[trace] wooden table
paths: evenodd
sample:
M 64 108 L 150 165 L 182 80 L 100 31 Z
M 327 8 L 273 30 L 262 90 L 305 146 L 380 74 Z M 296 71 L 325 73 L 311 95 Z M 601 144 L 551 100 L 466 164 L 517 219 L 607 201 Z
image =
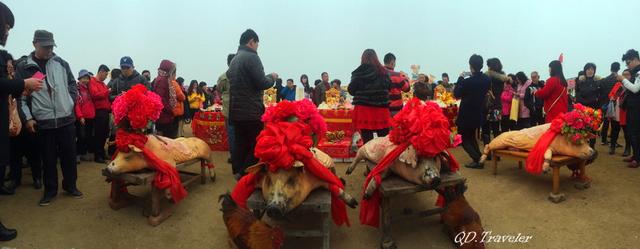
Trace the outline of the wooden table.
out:
M 152 183 L 156 174 L 155 170 L 147 169 L 139 172 L 135 172 L 113 175 L 106 168 L 102 170 L 102 175 L 106 176 L 108 182 L 111 182 L 111 194 L 109 204 L 112 209 L 117 210 L 134 204 L 139 204 L 143 206 L 143 215 L 148 217 L 148 223 L 153 226 L 157 226 L 173 214 L 176 206 L 172 201 L 167 199 L 165 190 L 156 188 Z M 206 184 L 206 160 L 194 159 L 189 161 L 176 165 L 181 179 L 182 185 L 186 187 L 199 179 L 201 184 Z M 140 186 L 151 185 L 151 194 L 145 197 L 137 196 L 121 191 L 131 185 L 136 186 Z M 193 173 L 180 170 L 199 161 L 201 169 L 201 173 Z M 211 170 L 210 178 L 212 182 L 215 181 L 215 173 Z
M 298 230 L 288 229 L 285 231 L 285 236 L 290 237 L 321 237 L 323 241 L 322 246 L 323 249 L 329 249 L 330 245 L 331 199 L 331 195 L 329 191 L 324 189 L 317 189 L 312 191 L 303 203 L 293 211 L 299 212 L 312 212 L 320 215 L 321 223 L 321 228 L 314 230 Z M 252 210 L 259 216 L 266 208 L 266 204 L 262 194 L 262 190 L 257 188 L 247 200 L 247 207 Z
M 557 156 L 553 156 L 549 163 L 552 170 L 552 191 L 549 195 L 548 199 L 555 204 L 566 200 L 565 195 L 559 192 L 560 179 L 560 175 L 559 171 L 561 167 L 571 165 L 577 165 L 580 171 L 579 176 L 580 181 L 573 185 L 577 188 L 582 190 L 590 187 L 591 182 L 586 175 L 586 170 L 587 160 L 585 160 L 573 157 L 559 155 Z M 527 158 L 529 154 L 528 152 L 505 150 L 496 150 L 492 151 L 494 175 L 497 175 L 497 168 L 498 162 L 503 157 L 507 157 L 512 158 L 518 161 L 519 168 L 522 168 L 524 162 Z
M 397 176 L 392 174 L 382 181 L 380 189 L 383 199 L 381 205 L 381 217 L 382 233 L 381 248 L 386 249 L 397 248 L 397 247 L 391 235 L 391 225 L 399 220 L 407 218 L 421 218 L 440 213 L 444 211 L 444 209 L 439 207 L 415 213 L 407 210 L 401 217 L 393 217 L 391 214 L 391 198 L 397 196 L 405 195 L 447 187 L 466 182 L 466 178 L 457 173 L 450 173 L 441 175 L 441 183 L 435 189 L 427 185 L 418 185 L 409 182 Z

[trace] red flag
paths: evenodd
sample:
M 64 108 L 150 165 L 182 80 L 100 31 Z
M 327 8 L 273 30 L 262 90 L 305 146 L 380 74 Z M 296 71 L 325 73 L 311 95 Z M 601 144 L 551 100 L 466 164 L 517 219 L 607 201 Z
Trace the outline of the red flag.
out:
M 562 64 L 564 60 L 564 56 L 563 53 L 561 53 L 558 60 L 559 60 Z

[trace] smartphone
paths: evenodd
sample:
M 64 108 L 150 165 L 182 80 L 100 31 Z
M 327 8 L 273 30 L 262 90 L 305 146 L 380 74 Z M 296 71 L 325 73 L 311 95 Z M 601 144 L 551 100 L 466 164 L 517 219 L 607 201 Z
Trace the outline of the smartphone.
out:
M 464 78 L 470 77 L 472 74 L 471 72 L 465 71 L 467 72 L 463 72 L 462 74 Z
M 46 77 L 46 75 L 42 73 L 39 71 L 35 73 L 32 77 L 33 78 L 41 80 L 44 80 Z

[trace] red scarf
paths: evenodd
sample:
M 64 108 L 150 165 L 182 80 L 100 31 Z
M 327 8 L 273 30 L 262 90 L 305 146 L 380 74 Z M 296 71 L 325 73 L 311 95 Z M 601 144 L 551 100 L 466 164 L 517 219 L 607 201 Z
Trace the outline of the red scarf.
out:
M 564 124 L 564 115 L 560 115 L 559 117 L 553 120 L 549 129 L 540 137 L 531 151 L 528 155 L 525 168 L 527 172 L 538 175 L 543 172 L 544 154 L 557 135 L 559 135 Z
M 291 170 L 295 161 L 299 161 L 303 163 L 306 170 L 315 176 L 329 184 L 329 190 L 332 195 L 332 217 L 336 225 L 350 225 L 346 211 L 346 205 L 339 197 L 340 193 L 340 189 L 344 189 L 344 186 L 338 177 L 335 175 L 314 157 L 314 155 L 310 150 L 313 144 L 310 126 L 300 121 L 296 122 L 275 122 L 267 123 L 258 137 L 254 155 L 263 163 L 267 166 L 270 172 L 275 172 L 280 169 Z M 241 207 L 246 208 L 246 200 L 254 191 L 256 186 L 264 174 L 260 171 L 255 171 L 243 177 L 234 188 L 231 195 L 235 202 Z

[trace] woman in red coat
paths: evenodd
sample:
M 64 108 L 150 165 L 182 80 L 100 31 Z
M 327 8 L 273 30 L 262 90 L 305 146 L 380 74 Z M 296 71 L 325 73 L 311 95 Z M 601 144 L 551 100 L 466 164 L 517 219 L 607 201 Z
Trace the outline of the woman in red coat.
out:
M 534 95 L 544 101 L 544 105 L 543 110 L 546 114 L 545 122 L 548 123 L 562 114 L 568 111 L 567 82 L 563 74 L 561 61 L 555 60 L 549 64 L 550 72 L 550 77 L 543 88 L 535 92 Z

